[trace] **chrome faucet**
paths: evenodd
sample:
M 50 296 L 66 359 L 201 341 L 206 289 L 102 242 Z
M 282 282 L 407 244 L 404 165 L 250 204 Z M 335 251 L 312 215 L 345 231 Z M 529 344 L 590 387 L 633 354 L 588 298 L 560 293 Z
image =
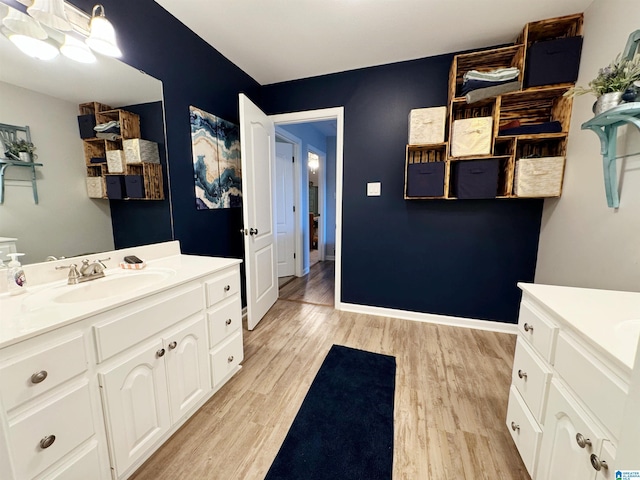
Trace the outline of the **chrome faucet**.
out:
M 65 266 L 55 266 L 56 270 L 68 268 L 69 269 L 68 282 L 69 286 L 103 277 L 105 276 L 104 271 L 107 267 L 103 262 L 110 260 L 110 257 L 103 259 L 98 259 L 91 262 L 87 259 L 83 259 L 80 269 L 77 268 L 77 264 L 73 264 Z

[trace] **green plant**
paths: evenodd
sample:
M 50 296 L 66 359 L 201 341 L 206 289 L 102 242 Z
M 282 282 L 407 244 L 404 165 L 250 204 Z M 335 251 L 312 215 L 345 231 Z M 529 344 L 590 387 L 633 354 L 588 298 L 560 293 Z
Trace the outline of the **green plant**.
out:
M 619 53 L 615 60 L 611 64 L 606 67 L 599 69 L 597 77 L 588 83 L 589 88 L 577 86 L 570 89 L 564 96 L 576 96 L 590 93 L 598 97 L 605 93 L 618 92 L 624 92 L 635 81 L 640 80 L 640 55 L 636 55 L 631 59 L 622 58 Z
M 7 147 L 7 152 L 16 158 L 19 158 L 19 152 L 25 152 L 31 154 L 34 160 L 37 159 L 37 155 L 35 153 L 36 148 L 33 143 L 28 141 L 24 139 L 19 139 L 19 140 L 8 142 Z

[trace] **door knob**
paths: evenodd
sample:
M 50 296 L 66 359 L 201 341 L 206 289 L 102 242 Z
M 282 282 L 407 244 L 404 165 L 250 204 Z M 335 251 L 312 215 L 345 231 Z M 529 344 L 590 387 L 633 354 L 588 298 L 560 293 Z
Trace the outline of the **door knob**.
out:
M 258 233 L 258 229 L 250 228 L 249 230 L 249 234 L 252 235 L 257 235 Z

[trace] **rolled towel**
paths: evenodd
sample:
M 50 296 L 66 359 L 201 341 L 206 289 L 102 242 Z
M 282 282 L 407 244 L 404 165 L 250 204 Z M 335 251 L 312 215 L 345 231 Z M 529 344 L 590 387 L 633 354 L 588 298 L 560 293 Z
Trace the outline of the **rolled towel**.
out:
M 119 132 L 117 133 L 108 133 L 98 132 L 95 137 L 108 140 L 113 141 L 117 140 L 119 137 Z
M 104 132 L 104 131 L 114 127 L 120 128 L 120 123 L 121 122 L 113 120 L 115 121 L 110 121 L 105 123 L 99 124 L 94 127 L 95 132 Z
M 494 86 L 477 89 L 467 93 L 465 97 L 467 104 L 469 104 L 488 98 L 494 97 L 506 93 L 520 90 L 523 82 L 517 81 L 510 82 Z

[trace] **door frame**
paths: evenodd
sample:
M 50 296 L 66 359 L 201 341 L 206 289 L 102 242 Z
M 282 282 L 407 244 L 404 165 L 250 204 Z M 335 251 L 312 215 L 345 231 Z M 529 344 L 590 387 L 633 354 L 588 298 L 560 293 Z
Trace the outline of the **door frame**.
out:
M 342 208 L 343 186 L 343 156 L 344 134 L 344 106 L 321 109 L 279 114 L 269 116 L 276 128 L 280 125 L 315 122 L 316 121 L 335 120 L 337 124 L 336 139 L 336 199 L 335 254 L 334 308 L 340 311 L 342 303 L 341 292 L 341 267 L 342 235 Z M 302 162 L 306 166 L 306 162 L 299 161 L 295 166 L 296 183 L 301 182 L 302 174 Z M 295 200 L 296 205 L 302 205 L 302 191 L 300 187 Z M 297 233 L 296 244 L 296 249 L 299 253 L 298 242 L 302 243 L 299 233 Z

